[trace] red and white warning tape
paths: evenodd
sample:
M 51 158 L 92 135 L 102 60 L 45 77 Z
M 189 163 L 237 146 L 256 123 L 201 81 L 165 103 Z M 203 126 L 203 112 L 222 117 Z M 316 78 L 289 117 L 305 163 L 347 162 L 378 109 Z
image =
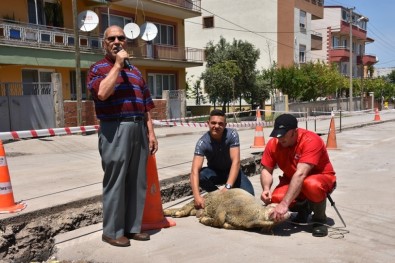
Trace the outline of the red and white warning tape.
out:
M 156 125 L 163 126 L 173 126 L 192 127 L 206 127 L 208 126 L 207 122 L 180 122 L 160 121 L 155 120 L 152 122 Z M 251 127 L 262 126 L 264 127 L 273 125 L 273 122 L 265 122 L 247 121 L 243 121 L 240 123 L 227 123 L 227 127 L 236 127 L 234 128 L 241 127 Z
M 59 128 L 54 128 L 35 130 L 16 131 L 4 132 L 0 132 L 0 139 L 3 140 L 16 140 L 24 138 L 33 138 L 49 136 L 68 135 L 70 135 L 76 133 L 82 133 L 95 131 L 96 133 L 99 129 L 99 125 L 94 125 L 90 126 L 71 127 Z
M 54 128 L 35 130 L 16 131 L 4 132 L 0 132 L 0 140 L 16 140 L 24 138 L 33 138 L 64 135 L 69 135 L 77 133 L 96 132 L 99 130 L 99 125 L 92 125 L 90 126 L 69 127 L 61 128 Z M 183 122 L 179 120 L 177 121 L 168 121 L 170 120 L 163 121 L 153 120 L 153 124 L 160 126 L 169 126 L 196 127 L 208 127 L 207 122 Z M 248 127 L 254 128 L 257 126 L 272 127 L 274 122 L 258 121 L 243 121 L 239 123 L 227 123 L 227 127 L 235 128 Z M 332 118 L 331 116 L 321 116 L 317 117 L 299 118 L 298 117 L 298 121 L 323 120 Z

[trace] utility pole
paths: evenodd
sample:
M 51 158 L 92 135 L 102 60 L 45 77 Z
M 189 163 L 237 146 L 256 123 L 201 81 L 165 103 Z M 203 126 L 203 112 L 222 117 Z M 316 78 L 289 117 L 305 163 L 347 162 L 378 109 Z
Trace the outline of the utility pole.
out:
M 77 7 L 77 0 L 72 0 L 72 4 L 74 27 L 74 45 L 75 49 L 76 71 L 76 86 L 77 108 L 77 126 L 81 126 L 82 124 L 82 110 L 81 101 L 82 97 L 81 76 L 80 56 L 79 39 L 79 30 L 78 26 Z
M 354 11 L 355 7 L 349 9 L 349 25 L 350 29 L 349 36 L 350 38 L 349 42 L 350 49 L 349 47 L 350 52 L 349 61 L 349 107 L 350 105 L 349 110 L 352 111 L 354 110 L 353 103 L 353 61 L 352 57 L 353 57 L 352 38 L 352 19 L 353 9 Z

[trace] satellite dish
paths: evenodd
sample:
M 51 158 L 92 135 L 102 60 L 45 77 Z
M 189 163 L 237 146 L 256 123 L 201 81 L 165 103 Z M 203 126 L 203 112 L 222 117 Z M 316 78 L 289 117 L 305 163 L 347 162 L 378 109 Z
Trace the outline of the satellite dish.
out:
M 86 10 L 78 14 L 77 18 L 78 22 L 78 28 L 82 31 L 86 32 L 94 30 L 97 26 L 99 21 L 99 19 L 96 13 L 90 10 Z
M 141 26 L 140 31 L 140 35 L 142 39 L 146 41 L 150 41 L 154 39 L 157 36 L 158 30 L 157 28 L 153 23 L 147 22 L 142 25 Z
M 124 26 L 124 32 L 127 38 L 132 39 L 133 39 L 137 38 L 140 34 L 140 28 L 137 24 L 133 23 L 129 23 Z

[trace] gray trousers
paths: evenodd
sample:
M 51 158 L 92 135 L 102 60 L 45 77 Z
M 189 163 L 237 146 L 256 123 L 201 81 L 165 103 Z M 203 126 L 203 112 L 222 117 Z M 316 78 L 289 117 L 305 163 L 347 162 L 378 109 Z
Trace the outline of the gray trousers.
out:
M 113 239 L 119 238 L 126 233 L 140 233 L 144 208 L 147 184 L 146 183 L 146 166 L 148 154 L 148 140 L 146 127 L 144 121 L 136 122 L 101 122 L 99 136 L 99 151 L 101 156 L 104 173 L 103 184 L 103 234 Z

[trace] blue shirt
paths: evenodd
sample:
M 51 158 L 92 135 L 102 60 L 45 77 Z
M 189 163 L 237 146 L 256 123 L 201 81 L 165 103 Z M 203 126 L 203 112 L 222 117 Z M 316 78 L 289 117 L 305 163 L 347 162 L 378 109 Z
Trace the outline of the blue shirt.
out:
M 229 172 L 231 167 L 232 162 L 230 156 L 230 148 L 240 146 L 239 136 L 236 130 L 227 128 L 225 128 L 220 142 L 212 139 L 209 132 L 205 133 L 198 141 L 195 148 L 194 155 L 202 156 L 206 157 L 207 161 L 207 166 L 211 169 L 224 172 Z

